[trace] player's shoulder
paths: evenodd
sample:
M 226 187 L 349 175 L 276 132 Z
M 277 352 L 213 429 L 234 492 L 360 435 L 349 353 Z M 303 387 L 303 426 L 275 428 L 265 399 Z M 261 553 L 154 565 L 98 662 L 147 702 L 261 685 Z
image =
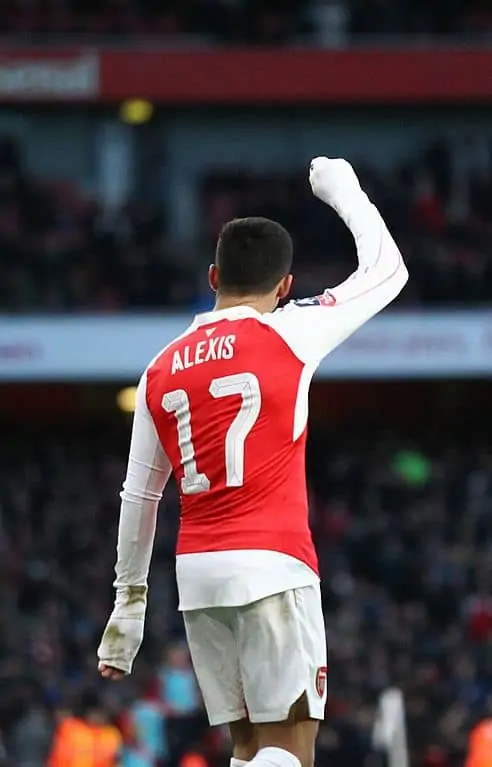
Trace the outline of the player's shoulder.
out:
M 310 323 L 319 321 L 320 313 L 324 315 L 325 308 L 335 306 L 337 302 L 334 294 L 327 289 L 322 294 L 292 300 L 282 307 L 269 314 L 264 316 L 265 321 L 274 329 L 288 341 L 293 331 L 295 336 L 304 331 L 308 334 L 311 332 Z
M 326 319 L 332 308 L 336 306 L 336 298 L 328 289 L 321 294 L 293 300 L 269 315 L 266 315 L 265 319 L 284 341 L 299 360 L 306 364 L 318 364 L 323 354 L 320 354 L 320 341 L 323 329 L 327 326 Z
M 180 334 L 167 344 L 150 360 L 144 372 L 144 376 L 150 371 L 160 366 L 167 358 L 173 354 L 176 348 L 177 348 L 197 330 L 195 320 Z

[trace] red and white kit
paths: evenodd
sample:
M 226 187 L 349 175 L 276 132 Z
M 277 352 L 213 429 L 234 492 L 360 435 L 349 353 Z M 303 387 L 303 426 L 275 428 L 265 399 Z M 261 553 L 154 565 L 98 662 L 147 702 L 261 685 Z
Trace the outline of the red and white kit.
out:
M 270 314 L 260 314 L 247 305 L 197 316 L 185 333 L 163 350 L 149 365 L 139 384 L 127 476 L 123 488 L 116 584 L 117 589 L 147 583 L 158 503 L 170 474 L 174 472 L 181 495 L 181 522 L 177 546 L 177 586 L 193 661 L 212 725 L 233 721 L 248 715 L 253 722 L 285 720 L 292 704 L 306 691 L 312 718 L 323 718 L 326 692 L 326 642 L 320 595 L 317 559 L 309 528 L 305 470 L 305 451 L 309 384 L 321 360 L 398 295 L 408 276 L 399 251 L 375 206 L 367 199 L 348 163 L 320 158 L 312 163 L 311 181 L 315 194 L 336 209 L 354 235 L 360 267 L 346 282 L 317 296 L 294 302 Z

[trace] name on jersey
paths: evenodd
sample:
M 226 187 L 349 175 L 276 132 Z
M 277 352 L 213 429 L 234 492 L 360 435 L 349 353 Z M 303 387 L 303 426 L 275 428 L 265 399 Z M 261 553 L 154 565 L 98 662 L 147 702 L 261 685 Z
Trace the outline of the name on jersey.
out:
M 197 342 L 196 345 L 186 345 L 183 349 L 174 351 L 173 356 L 171 373 L 173 374 L 198 365 L 213 361 L 228 360 L 233 358 L 235 351 L 234 345 L 236 340 L 235 335 L 226 335 Z

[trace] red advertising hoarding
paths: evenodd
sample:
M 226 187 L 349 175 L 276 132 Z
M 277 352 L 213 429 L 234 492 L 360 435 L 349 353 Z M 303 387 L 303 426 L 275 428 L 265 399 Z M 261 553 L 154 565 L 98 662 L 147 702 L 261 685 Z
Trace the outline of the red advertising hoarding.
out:
M 0 51 L 0 102 L 119 102 L 128 98 L 144 98 L 156 103 L 179 105 L 196 104 L 265 104 L 282 105 L 334 103 L 346 104 L 389 103 L 483 103 L 492 101 L 492 49 L 389 49 L 330 51 L 282 50 L 208 50 L 110 49 L 100 48 L 64 50 L 48 49 L 18 49 L 2 47 Z

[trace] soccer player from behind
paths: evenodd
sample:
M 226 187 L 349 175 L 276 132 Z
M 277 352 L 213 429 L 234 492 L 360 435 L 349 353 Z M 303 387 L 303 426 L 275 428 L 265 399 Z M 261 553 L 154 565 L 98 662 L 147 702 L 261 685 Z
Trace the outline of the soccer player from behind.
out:
M 319 157 L 311 162 L 310 181 L 314 194 L 337 212 L 355 236 L 359 267 L 344 283 L 317 296 L 279 306 L 291 289 L 292 241 L 283 226 L 263 218 L 236 219 L 225 225 L 219 238 L 215 262 L 210 268 L 210 283 L 217 297 L 214 311 L 197 316 L 189 328 L 152 360 L 139 382 L 127 473 L 122 492 L 115 585 L 116 602 L 98 649 L 101 676 L 116 680 L 129 673 L 143 638 L 148 576 L 159 500 L 172 471 L 180 487 L 181 515 L 176 566 L 179 600 L 192 659 L 211 725 L 230 725 L 233 748 L 232 767 L 250 762 L 255 767 L 312 767 L 318 723 L 323 719 L 326 699 L 327 651 L 316 555 L 309 528 L 305 470 L 305 450 L 310 382 L 321 360 L 399 294 L 409 277 L 401 256 L 377 209 L 362 190 L 352 167 L 345 161 Z

